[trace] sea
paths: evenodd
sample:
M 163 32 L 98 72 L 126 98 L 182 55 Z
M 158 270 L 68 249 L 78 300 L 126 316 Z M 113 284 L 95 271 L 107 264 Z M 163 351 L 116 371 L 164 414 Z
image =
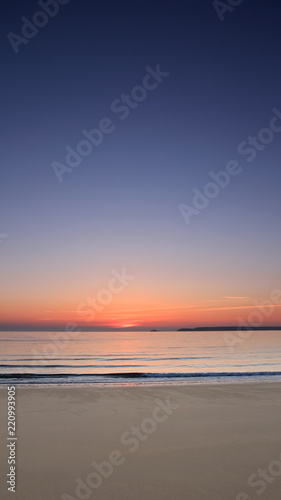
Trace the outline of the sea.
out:
M 77 332 L 73 335 L 63 332 L 0 332 L 0 384 L 48 385 L 81 384 L 122 385 L 177 384 L 196 384 L 255 381 L 281 381 L 281 331 L 273 331 L 258 331 L 241 333 L 220 331 L 204 332 L 177 331 L 153 332 L 120 331 L 110 332 Z

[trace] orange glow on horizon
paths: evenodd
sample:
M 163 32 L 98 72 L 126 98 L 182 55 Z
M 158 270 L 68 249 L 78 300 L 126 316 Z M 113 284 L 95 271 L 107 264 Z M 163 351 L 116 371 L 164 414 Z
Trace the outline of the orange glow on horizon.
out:
M 34 325 L 52 329 L 53 326 L 63 328 L 69 322 L 73 322 L 82 327 L 95 328 L 99 326 L 118 329 L 138 327 L 145 328 L 177 328 L 201 326 L 208 326 L 237 325 L 242 318 L 246 322 L 252 317 L 252 321 L 261 322 L 261 326 L 273 325 L 277 326 L 281 324 L 281 304 L 258 306 L 251 303 L 247 305 L 239 305 L 232 303 L 228 305 L 212 306 L 203 303 L 186 306 L 182 306 L 135 308 L 117 308 L 109 307 L 100 312 L 92 315 L 91 320 L 78 314 L 76 308 L 62 309 L 57 308 L 49 309 L 37 307 L 32 310 L 19 307 L 16 315 L 10 310 L 0 311 L 0 323 L 8 325 Z
M 73 322 L 82 327 L 91 328 L 133 328 L 156 329 L 167 328 L 174 329 L 187 327 L 237 325 L 242 317 L 245 322 L 260 311 L 261 317 L 261 326 L 273 325 L 278 327 L 281 323 L 281 292 L 276 291 L 275 303 L 271 302 L 271 296 L 269 292 L 263 296 L 242 292 L 242 289 L 225 290 L 220 292 L 214 288 L 204 292 L 190 285 L 186 288 L 177 283 L 173 288 L 165 287 L 160 284 L 149 284 L 142 282 L 135 285 L 133 281 L 122 293 L 113 295 L 108 303 L 104 303 L 97 301 L 99 283 L 94 287 L 70 287 L 62 286 L 54 290 L 51 286 L 44 288 L 30 286 L 18 291 L 16 297 L 12 289 L 2 292 L 0 306 L 0 325 L 16 325 L 20 327 L 26 325 L 48 329 L 59 328 L 63 329 L 68 322 Z

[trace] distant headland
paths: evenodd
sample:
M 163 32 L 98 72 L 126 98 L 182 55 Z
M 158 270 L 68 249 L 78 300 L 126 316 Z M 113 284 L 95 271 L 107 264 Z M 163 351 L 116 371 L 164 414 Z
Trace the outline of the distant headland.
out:
M 276 330 L 281 330 L 281 326 L 270 326 L 258 327 L 254 327 L 248 326 L 250 327 L 242 326 L 218 326 L 216 327 L 203 327 L 187 328 L 183 328 L 176 330 L 179 331 L 189 331 L 193 332 L 198 331 L 229 331 L 244 330 L 248 331 L 249 330 L 259 331 Z

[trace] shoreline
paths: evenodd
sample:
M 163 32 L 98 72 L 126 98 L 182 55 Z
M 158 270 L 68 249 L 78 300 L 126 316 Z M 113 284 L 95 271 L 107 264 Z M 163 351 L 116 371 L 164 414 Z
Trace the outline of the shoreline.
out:
M 281 372 L 273 372 L 243 373 L 227 373 L 192 374 L 185 375 L 178 374 L 175 376 L 157 376 L 153 377 L 153 373 L 148 376 L 142 376 L 140 375 L 131 377 L 125 374 L 121 374 L 115 377 L 110 375 L 83 375 L 77 374 L 76 376 L 63 374 L 56 376 L 48 375 L 44 377 L 39 374 L 35 374 L 33 379 L 31 374 L 30 378 L 26 376 L 21 379 L 21 373 L 16 378 L 5 373 L 0 384 L 0 388 L 4 388 L 11 384 L 20 387 L 72 387 L 113 387 L 132 386 L 137 387 L 164 386 L 166 385 L 171 387 L 176 386 L 226 385 L 228 384 L 233 385 L 237 384 L 240 385 L 258 383 L 281 383 Z M 98 379 L 93 381 L 85 380 L 86 377 L 95 377 Z M 80 376 L 83 380 L 78 380 Z M 43 381 L 39 382 L 40 377 Z
M 35 383 L 12 383 L 0 384 L 0 390 L 8 389 L 6 388 L 12 384 L 16 388 L 26 389 L 55 388 L 86 388 L 88 387 L 92 389 L 97 388 L 105 388 L 112 389 L 116 387 L 120 388 L 125 387 L 142 388 L 157 387 L 164 388 L 167 386 L 168 388 L 185 387 L 197 387 L 220 386 L 236 386 L 268 384 L 281 384 L 281 376 L 279 379 L 275 379 L 249 380 L 242 380 L 238 382 L 237 380 L 222 380 L 218 381 L 210 380 L 202 382 L 202 381 L 181 381 L 170 382 L 166 381 L 160 382 L 128 382 L 104 383 L 100 382 L 94 383 L 75 383 L 71 382 L 67 383 L 41 383 L 43 384 Z

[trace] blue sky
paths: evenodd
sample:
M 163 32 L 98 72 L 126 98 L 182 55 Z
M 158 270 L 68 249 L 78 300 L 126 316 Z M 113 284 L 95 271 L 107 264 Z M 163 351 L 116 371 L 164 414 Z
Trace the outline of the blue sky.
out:
M 50 328 L 60 325 L 67 319 L 61 311 L 74 311 L 77 303 L 105 286 L 111 271 L 124 266 L 136 276 L 134 284 L 108 308 L 117 314 L 121 311 L 154 309 L 154 316 L 136 313 L 135 324 L 144 325 L 164 321 L 167 326 L 186 326 L 206 322 L 235 322 L 235 316 L 197 316 L 189 310 L 226 296 L 248 296 L 249 308 L 255 298 L 265 299 L 280 283 L 280 164 L 281 133 L 250 163 L 237 152 L 237 145 L 269 125 L 274 106 L 281 111 L 280 86 L 280 7 L 277 3 L 246 0 L 220 21 L 210 1 L 155 1 L 152 5 L 137 1 L 78 2 L 71 0 L 26 44 L 21 44 L 17 55 L 4 35 L 1 42 L 2 67 L 1 158 L 1 198 L 0 233 L 9 234 L 0 247 L 2 293 L 1 326 L 39 324 L 46 308 L 56 308 Z M 191 204 L 193 187 L 201 190 L 210 179 L 209 172 L 223 170 L 229 160 L 239 160 L 244 170 L 187 226 L 178 208 L 179 203 Z M 80 131 L 95 128 L 104 117 L 111 118 L 116 128 L 71 174 L 65 174 L 62 183 L 58 182 L 51 164 L 55 161 L 64 162 L 67 144 L 74 148 L 83 137 Z M 148 65 L 155 69 L 157 64 L 170 75 L 122 121 L 111 111 L 111 103 L 142 83 Z M 21 33 L 23 15 L 30 20 L 39 9 L 38 2 L 13 0 L 5 7 L 3 15 L 4 33 Z M 108 318 L 101 315 L 93 326 L 107 325 Z M 161 311 L 169 307 L 173 309 L 169 317 L 161 318 Z M 177 308 L 185 311 L 177 318 Z M 273 322 L 281 321 L 277 314 Z

